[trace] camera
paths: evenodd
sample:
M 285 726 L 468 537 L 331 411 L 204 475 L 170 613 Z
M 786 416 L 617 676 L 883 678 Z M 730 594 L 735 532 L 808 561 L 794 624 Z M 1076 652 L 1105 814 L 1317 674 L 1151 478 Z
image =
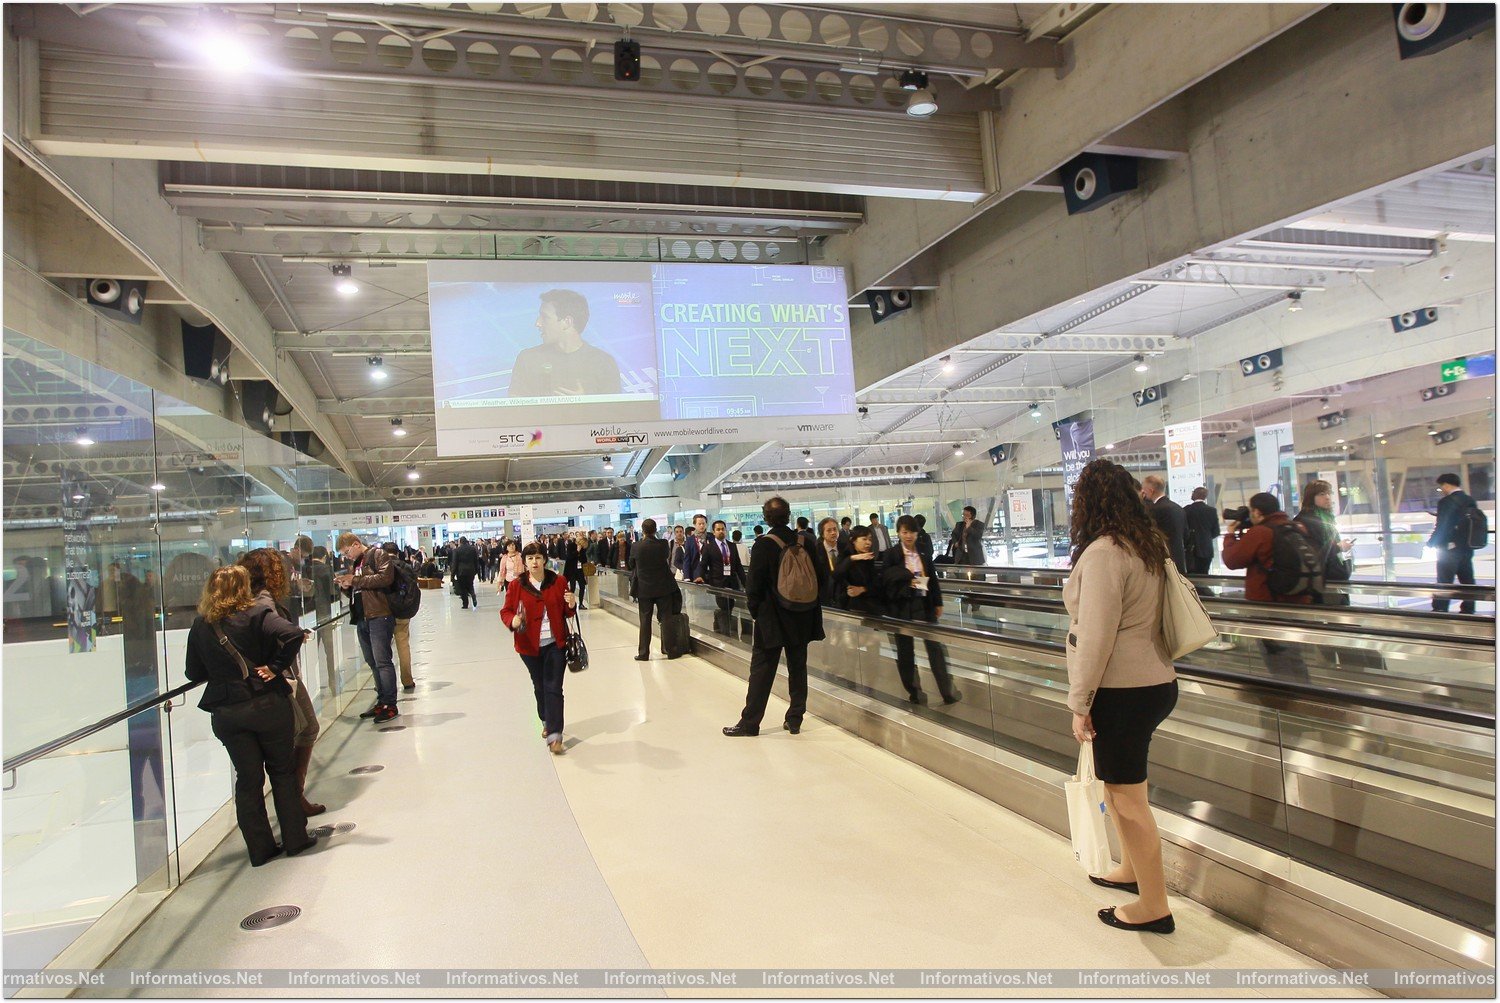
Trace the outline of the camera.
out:
M 1248 506 L 1243 506 L 1236 509 L 1229 509 L 1227 508 L 1222 511 L 1223 519 L 1227 522 L 1236 522 L 1242 524 L 1248 524 L 1250 521 L 1250 514 Z

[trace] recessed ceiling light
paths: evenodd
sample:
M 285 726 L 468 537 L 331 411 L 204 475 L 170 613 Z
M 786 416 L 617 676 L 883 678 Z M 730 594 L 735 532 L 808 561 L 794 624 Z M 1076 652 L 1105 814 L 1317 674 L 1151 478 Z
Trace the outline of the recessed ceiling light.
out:
M 167 486 L 159 481 L 150 485 L 149 488 L 151 491 L 158 492 L 165 491 Z
M 85 429 L 79 428 L 77 432 L 75 439 L 76 444 L 83 446 L 91 446 L 96 444 L 95 440 L 90 436 Z

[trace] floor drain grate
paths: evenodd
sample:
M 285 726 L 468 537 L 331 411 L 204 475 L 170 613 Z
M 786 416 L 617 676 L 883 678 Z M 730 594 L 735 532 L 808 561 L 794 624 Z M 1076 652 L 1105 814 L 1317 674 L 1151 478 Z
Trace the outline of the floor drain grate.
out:
M 247 931 L 256 931 L 280 926 L 293 921 L 301 915 L 301 909 L 293 905 L 285 905 L 263 909 L 252 914 L 241 921 L 240 928 Z
M 349 771 L 350 775 L 367 775 L 379 772 L 384 769 L 383 765 L 367 765 L 355 768 Z
M 382 733 L 396 732 L 407 729 L 405 725 L 395 725 L 376 729 Z

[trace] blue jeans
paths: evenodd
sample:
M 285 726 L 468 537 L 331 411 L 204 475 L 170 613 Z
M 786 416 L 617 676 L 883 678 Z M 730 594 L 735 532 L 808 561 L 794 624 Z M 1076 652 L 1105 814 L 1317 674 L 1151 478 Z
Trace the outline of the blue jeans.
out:
M 377 696 L 376 703 L 396 707 L 397 676 L 392 654 L 392 643 L 395 624 L 394 616 L 386 616 L 362 619 L 357 626 L 357 633 L 365 661 L 373 672 Z

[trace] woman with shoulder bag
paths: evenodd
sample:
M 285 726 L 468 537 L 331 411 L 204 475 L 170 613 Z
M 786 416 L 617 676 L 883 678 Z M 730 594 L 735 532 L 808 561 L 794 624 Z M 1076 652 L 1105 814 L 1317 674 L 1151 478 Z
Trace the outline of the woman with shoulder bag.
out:
M 1304 526 L 1315 548 L 1324 558 L 1324 580 L 1328 583 L 1345 582 L 1351 579 L 1353 568 L 1349 553 L 1353 546 L 1352 541 L 1342 541 L 1333 512 L 1333 487 L 1328 481 L 1314 480 L 1307 485 L 1302 494 L 1301 508 L 1294 520 Z M 1326 605 L 1350 605 L 1350 598 L 1346 593 L 1327 591 L 1314 597 L 1316 602 Z
M 515 648 L 527 667 L 532 679 L 544 740 L 553 754 L 563 753 L 563 682 L 566 669 L 565 650 L 569 637 L 567 620 L 576 606 L 576 597 L 568 588 L 564 578 L 547 568 L 547 552 L 542 544 L 533 542 L 525 547 L 524 558 L 527 573 L 508 589 L 500 617 L 505 626 L 513 633 Z
M 1108 460 L 1098 458 L 1085 466 L 1075 487 L 1071 522 L 1072 568 L 1062 593 L 1070 621 L 1066 652 L 1073 734 L 1079 743 L 1091 742 L 1096 776 L 1103 783 L 1110 814 L 1120 836 L 1121 865 L 1105 876 L 1089 875 L 1094 884 L 1139 894 L 1138 901 L 1098 911 L 1100 921 L 1114 928 L 1167 934 L 1176 928 L 1168 906 L 1159 833 L 1147 799 L 1147 763 L 1151 735 L 1175 707 L 1179 689 L 1162 631 L 1163 577 L 1169 557 L 1167 542 L 1140 499 L 1130 473 Z
M 294 717 L 294 746 L 296 754 L 296 771 L 304 815 L 311 817 L 327 812 L 326 805 L 310 802 L 305 796 L 305 785 L 314 746 L 320 733 L 320 724 L 304 679 L 299 655 L 288 673 Z M 297 619 L 289 612 L 286 604 L 289 588 L 280 553 L 270 548 L 259 548 L 244 555 L 238 563 L 249 573 L 251 591 L 257 603 L 268 605 L 283 619 L 295 624 Z M 304 641 L 311 633 L 304 631 Z
M 278 615 L 269 604 L 257 604 L 250 591 L 250 578 L 246 569 L 237 565 L 216 569 L 205 584 L 187 640 L 185 673 L 189 680 L 206 682 L 199 708 L 211 712 L 213 731 L 226 748 L 235 769 L 235 799 L 238 824 L 253 866 L 260 866 L 282 853 L 293 857 L 316 844 L 316 837 L 308 834 L 297 781 L 293 745 L 293 714 L 284 672 L 291 668 L 305 637 L 301 628 Z M 283 842 L 276 844 L 266 810 L 263 788 L 269 775 Z

